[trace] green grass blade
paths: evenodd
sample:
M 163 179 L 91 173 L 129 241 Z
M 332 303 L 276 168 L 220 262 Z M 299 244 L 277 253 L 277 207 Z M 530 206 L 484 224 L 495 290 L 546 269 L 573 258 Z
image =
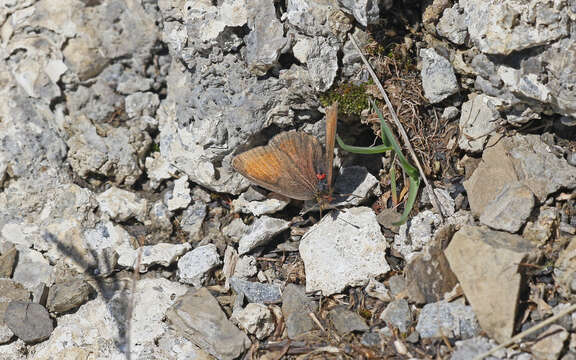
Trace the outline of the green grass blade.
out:
M 375 146 L 369 147 L 360 147 L 348 145 L 343 142 L 339 135 L 337 135 L 336 139 L 340 147 L 344 150 L 352 153 L 365 154 L 374 154 L 381 153 L 392 150 L 392 148 L 388 146 L 382 145 Z
M 405 223 L 414 205 L 418 192 L 420 184 L 420 179 L 418 176 L 417 178 L 409 177 L 410 186 L 408 196 L 401 219 L 397 222 L 392 224 L 397 226 L 401 225 Z
M 381 126 L 382 141 L 386 144 L 390 144 L 394 151 L 397 155 L 400 162 L 404 170 L 410 177 L 419 178 L 419 174 L 417 169 L 411 165 L 408 161 L 404 156 L 400 147 L 396 141 L 394 136 L 391 130 L 388 126 L 384 118 L 382 113 L 373 100 L 370 101 L 375 110 L 380 120 Z

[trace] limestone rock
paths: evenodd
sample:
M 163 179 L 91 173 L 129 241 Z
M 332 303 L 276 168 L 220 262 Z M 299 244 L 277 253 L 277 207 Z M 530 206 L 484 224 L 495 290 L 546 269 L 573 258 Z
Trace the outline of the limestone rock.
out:
M 454 236 L 445 253 L 449 263 L 460 283 L 469 302 L 474 310 L 482 329 L 499 342 L 505 341 L 511 337 L 513 333 L 520 291 L 522 285 L 522 263 L 528 260 L 531 252 L 534 248 L 532 244 L 516 235 L 490 230 L 482 227 L 464 226 Z
M 176 328 L 183 333 L 185 337 L 212 355 L 219 359 L 228 360 L 233 360 L 243 353 L 250 345 L 250 341 L 248 337 L 228 320 L 217 301 L 206 288 L 189 290 L 189 292 L 177 299 L 176 303 L 170 308 L 167 314 L 168 319 L 172 324 Z M 226 342 L 221 340 L 226 338 Z
M 313 226 L 302 238 L 299 249 L 305 265 L 307 278 L 306 285 L 307 291 L 321 291 L 325 296 L 339 292 L 348 286 L 357 286 L 367 284 L 370 278 L 386 273 L 389 269 L 384 255 L 387 245 L 375 215 L 370 208 L 359 207 L 337 212 L 326 216 L 318 223 Z

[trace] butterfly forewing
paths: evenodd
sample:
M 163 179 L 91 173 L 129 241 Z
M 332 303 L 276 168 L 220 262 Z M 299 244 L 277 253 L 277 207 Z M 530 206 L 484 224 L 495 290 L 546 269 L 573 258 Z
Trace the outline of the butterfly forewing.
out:
M 303 181 L 303 172 L 296 167 L 293 160 L 279 147 L 273 145 L 273 139 L 268 146 L 260 146 L 238 155 L 233 160 L 232 164 L 235 169 L 244 176 L 253 182 L 267 189 L 281 194 L 288 197 L 300 200 L 309 200 L 313 198 L 315 186 Z M 289 140 L 284 140 L 279 143 L 286 145 Z
M 328 186 L 332 186 L 333 169 L 333 165 L 334 149 L 336 132 L 337 126 L 338 104 L 339 103 L 335 102 L 326 111 L 326 132 L 325 136 L 326 146 L 326 156 L 327 180 Z

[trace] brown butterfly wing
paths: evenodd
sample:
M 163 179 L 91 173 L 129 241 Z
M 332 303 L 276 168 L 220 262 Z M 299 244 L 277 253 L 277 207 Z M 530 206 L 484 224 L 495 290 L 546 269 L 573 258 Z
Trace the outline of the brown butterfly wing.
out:
M 260 146 L 238 155 L 233 159 L 232 164 L 235 169 L 244 176 L 253 182 L 267 189 L 281 194 L 288 197 L 300 200 L 311 200 L 314 196 L 314 188 L 309 186 L 308 183 L 303 183 L 301 171 L 295 166 L 293 160 L 284 152 L 274 146 L 269 145 L 267 146 Z
M 335 141 L 337 125 L 338 103 L 334 102 L 326 111 L 326 132 L 325 136 L 326 146 L 326 160 L 327 176 L 327 180 L 328 186 L 332 187 L 333 169 L 333 162 Z
M 279 134 L 272 139 L 269 145 L 278 149 L 289 157 L 294 166 L 297 170 L 292 174 L 300 182 L 316 194 L 318 181 L 317 174 L 326 174 L 324 155 L 321 143 L 314 136 L 301 132 L 292 131 Z

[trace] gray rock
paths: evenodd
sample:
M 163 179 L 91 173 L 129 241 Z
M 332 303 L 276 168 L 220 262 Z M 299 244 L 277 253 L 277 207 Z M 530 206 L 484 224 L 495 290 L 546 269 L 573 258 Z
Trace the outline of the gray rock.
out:
M 389 302 L 393 301 L 394 297 L 388 289 L 384 284 L 373 279 L 370 279 L 369 284 L 365 287 L 365 291 L 367 295 L 378 299 L 384 302 Z
M 239 241 L 238 251 L 240 255 L 248 253 L 257 247 L 265 245 L 278 234 L 289 228 L 291 222 L 266 216 L 261 217 L 256 219 L 247 232 Z
M 98 195 L 97 198 L 100 210 L 107 214 L 112 219 L 119 222 L 123 222 L 133 218 L 143 221 L 146 217 L 147 205 L 147 200 L 140 198 L 134 193 L 115 187 L 111 187 L 111 188 Z
M 542 206 L 539 210 L 538 218 L 534 222 L 530 221 L 527 222 L 522 235 L 525 238 L 537 244 L 544 244 L 549 239 L 552 234 L 553 229 L 558 220 L 559 214 L 558 209 L 552 207 Z
M 8 278 L 12 277 L 13 272 L 16 261 L 18 254 L 18 250 L 13 246 L 8 249 L 2 252 L 0 256 L 0 278 Z
M 351 166 L 340 169 L 334 184 L 334 204 L 338 206 L 356 206 L 366 201 L 368 197 L 372 196 L 379 182 L 377 178 L 368 172 L 368 171 L 365 167 L 357 166 Z M 345 195 L 338 195 L 340 194 L 347 194 Z
M 30 300 L 30 292 L 24 288 L 21 284 L 8 279 L 0 279 L 0 344 L 3 344 L 11 340 L 14 334 L 4 322 L 5 313 L 8 306 L 12 301 L 22 301 L 26 302 Z
M 163 181 L 173 178 L 176 173 L 177 173 L 177 169 L 170 163 L 158 152 L 153 152 L 145 161 L 146 173 L 149 179 L 149 184 L 152 189 L 157 189 Z
M 155 237 L 160 238 L 169 238 L 173 232 L 172 215 L 168 208 L 161 199 L 153 203 L 149 210 L 148 214 L 148 218 L 144 221 L 144 225 L 148 227 L 149 231 L 154 233 Z M 179 224 L 182 226 L 182 223 Z
M 535 202 L 534 195 L 527 186 L 520 184 L 507 184 L 497 196 L 487 204 L 479 219 L 481 223 L 497 230 L 502 230 L 514 233 L 520 230 L 532 212 Z
M 80 115 L 75 120 L 80 132 L 70 137 L 66 142 L 69 148 L 68 159 L 71 166 L 79 175 L 85 178 L 90 178 L 95 174 L 111 178 L 117 184 L 133 185 L 139 179 L 142 174 L 138 159 L 141 152 L 148 148 L 152 141 L 148 133 L 133 129 L 107 127 L 104 136 L 96 128 L 85 116 Z
M 395 209 L 391 208 L 384 208 L 377 216 L 377 220 L 380 225 L 389 230 L 397 234 L 399 232 L 400 226 L 398 223 L 403 215 Z
M 62 313 L 78 308 L 87 301 L 94 290 L 86 281 L 76 279 L 54 284 L 56 285 L 51 286 L 48 295 L 46 308 L 51 312 Z
M 380 346 L 382 342 L 382 338 L 379 332 L 367 332 L 362 335 L 361 340 L 362 345 L 370 347 Z
M 255 257 L 251 256 L 243 256 L 238 259 L 235 267 L 233 275 L 237 278 L 242 279 L 247 279 L 252 277 L 258 273 L 257 265 L 257 261 Z
M 576 285 L 575 287 L 576 279 L 576 241 L 570 241 L 566 247 L 566 248 L 561 251 L 554 265 L 554 276 L 556 284 L 558 284 L 558 292 L 564 296 L 569 296 L 571 294 L 576 292 Z
M 160 101 L 158 95 L 154 93 L 150 92 L 138 92 L 125 97 L 125 106 L 126 114 L 131 118 L 146 116 L 154 116 L 159 105 Z
M 246 58 L 250 71 L 259 76 L 265 75 L 269 69 L 278 65 L 278 60 L 281 53 L 289 49 L 291 45 L 288 38 L 284 37 L 284 29 L 282 24 L 276 17 L 276 10 L 273 2 L 262 0 L 247 2 L 246 6 L 248 17 L 248 26 L 251 31 L 245 38 L 246 46 Z
M 255 201 L 251 201 L 246 198 L 245 192 L 236 199 L 232 201 L 233 211 L 248 214 L 252 214 L 258 217 L 262 215 L 268 214 L 272 214 L 282 210 L 290 203 L 290 199 L 281 197 L 267 198 L 261 200 Z
M 29 289 L 32 289 L 40 283 L 50 283 L 53 268 L 49 263 L 42 255 L 41 253 L 30 249 L 22 249 L 19 253 L 18 261 L 13 274 L 13 279 Z
M 403 275 L 393 275 L 388 279 L 391 294 L 394 296 L 398 295 L 404 292 L 406 288 L 406 281 Z
M 174 327 L 183 333 L 185 337 L 212 355 L 219 359 L 232 360 L 241 355 L 251 344 L 249 338 L 229 321 L 217 301 L 206 288 L 192 289 L 187 293 L 179 298 L 175 304 L 171 307 L 167 313 L 168 319 Z M 226 338 L 226 342 L 221 340 Z
M 475 336 L 480 332 L 480 328 L 471 307 L 457 302 L 450 303 L 442 302 L 427 304 L 421 310 L 416 327 L 416 329 L 422 338 L 438 338 L 442 337 L 455 338 L 469 338 Z
M 433 49 L 421 49 L 419 55 L 422 59 L 422 68 L 421 72 L 422 82 L 425 97 L 432 103 L 438 103 L 459 91 L 459 86 L 451 63 L 445 58 L 440 55 Z
M 32 302 L 40 304 L 44 306 L 46 306 L 47 301 L 48 297 L 49 288 L 44 283 L 40 283 L 33 289 L 32 294 Z
M 293 284 L 288 284 L 284 290 L 282 297 L 282 311 L 285 321 L 287 333 L 290 339 L 294 339 L 314 329 L 315 325 L 309 314 L 314 312 L 317 306 L 314 301 L 313 301 L 307 297 L 304 288 Z
M 255 335 L 260 340 L 261 340 L 269 336 L 275 330 L 275 323 L 274 318 L 270 310 L 264 304 L 249 303 L 244 309 L 236 310 L 233 313 L 230 320 L 238 325 L 249 333 Z
M 307 278 L 306 285 L 307 291 L 321 291 L 326 296 L 339 292 L 348 286 L 359 286 L 367 284 L 370 278 L 386 273 L 390 269 L 385 258 L 386 240 L 382 234 L 376 216 L 370 208 L 364 207 L 350 208 L 346 211 L 338 211 L 326 216 L 318 223 L 311 227 L 301 240 L 299 250 L 305 266 Z
M 564 346 L 570 335 L 568 331 L 559 325 L 553 324 L 547 330 L 542 333 L 531 347 L 530 350 L 533 355 L 538 359 L 549 360 L 554 360 L 559 359 L 560 355 L 563 351 L 565 346 Z
M 506 184 L 519 182 L 527 186 L 534 194 L 539 202 L 544 202 L 548 195 L 562 188 L 567 189 L 576 188 L 576 169 L 568 164 L 565 160 L 557 157 L 548 151 L 548 146 L 537 135 L 516 135 L 512 137 L 501 139 L 493 144 L 491 139 L 488 147 L 483 154 L 482 161 L 469 179 L 464 182 L 464 186 L 467 192 L 472 212 L 478 216 L 483 212 L 487 204 L 497 196 Z
M 437 25 L 437 31 L 440 36 L 444 37 L 453 43 L 459 45 L 464 45 L 465 42 L 468 36 L 468 30 L 465 15 L 462 9 L 457 2 L 454 6 L 445 10 Z
M 222 228 L 222 233 L 228 237 L 234 242 L 238 242 L 242 237 L 250 231 L 250 226 L 245 224 L 243 220 L 239 218 L 234 218 L 230 223 Z
M 407 223 L 400 226 L 399 233 L 394 238 L 392 246 L 393 251 L 399 256 L 403 257 L 408 261 L 418 253 L 423 250 L 428 243 L 432 240 L 433 234 L 433 229 L 439 225 L 441 221 L 440 216 L 429 210 L 424 210 L 415 216 Z
M 358 331 L 363 332 L 369 330 L 365 320 L 361 316 L 355 312 L 351 311 L 347 309 L 343 306 L 338 306 L 328 312 L 328 317 L 334 326 L 336 330 L 340 335 L 344 335 L 349 333 Z
M 346 40 L 342 49 L 342 59 L 341 76 L 345 78 L 350 78 L 359 83 L 364 83 L 369 81 L 370 75 L 365 68 L 362 60 L 351 39 L 346 39 Z M 363 30 L 358 27 L 355 27 L 352 34 L 358 45 L 363 50 L 373 40 L 369 32 Z
M 179 259 L 184 254 L 190 250 L 191 246 L 189 243 L 179 244 L 160 243 L 155 245 L 145 246 L 138 249 L 128 248 L 130 249 L 119 249 L 119 254 L 118 265 L 128 268 L 134 269 L 136 265 L 136 261 L 139 255 L 141 251 L 140 266 L 139 270 L 142 274 L 147 271 L 150 266 L 158 265 L 168 267 Z
M 299 34 L 304 34 L 306 38 L 312 38 L 316 36 L 323 36 L 336 35 L 339 39 L 343 39 L 348 31 L 353 27 L 347 15 L 334 7 L 332 3 L 328 2 L 313 0 L 287 0 L 287 10 L 284 16 L 290 26 L 298 30 L 295 36 L 299 37 Z
M 256 282 L 253 282 L 232 277 L 229 281 L 232 288 L 237 294 L 243 294 L 249 302 L 254 303 L 268 304 L 273 303 L 279 303 L 282 299 L 282 293 L 279 286 L 274 284 L 268 284 Z
M 400 300 L 395 300 L 388 304 L 380 316 L 381 320 L 387 323 L 388 326 L 392 326 L 397 328 L 403 334 L 407 333 L 409 330 L 413 320 L 412 317 L 412 313 L 410 307 L 408 303 L 405 299 L 398 299 Z
M 341 8 L 346 12 L 352 14 L 358 23 L 364 27 L 379 23 L 380 21 L 381 12 L 388 9 L 392 6 L 393 2 L 388 0 L 383 1 L 373 0 L 361 0 L 357 1 L 351 0 L 338 0 Z
M 189 239 L 192 241 L 196 241 L 201 239 L 204 233 L 203 228 L 204 221 L 206 217 L 207 213 L 206 204 L 200 201 L 196 201 L 185 209 L 182 214 L 182 217 L 180 221 L 180 225 L 182 230 L 189 233 Z
M 11 301 L 8 306 L 4 318 L 5 323 L 16 336 L 27 343 L 36 343 L 47 339 L 53 331 L 53 324 L 48 312 L 43 306 L 39 304 L 20 301 Z
M 172 211 L 186 208 L 190 203 L 192 199 L 191 197 L 189 184 L 187 176 L 183 176 L 174 181 L 174 186 L 171 197 L 167 200 L 166 205 L 168 206 L 168 210 Z
M 333 84 L 338 71 L 338 52 L 340 49 L 340 45 L 335 38 L 314 37 L 311 41 L 310 47 L 307 56 L 307 63 L 309 75 L 313 85 L 316 91 L 321 92 L 327 91 Z
M 213 244 L 202 245 L 185 254 L 178 262 L 178 272 L 179 280 L 184 283 L 191 284 L 196 287 L 200 287 L 207 278 L 209 273 L 217 266 L 222 264 L 215 245 Z
M 458 144 L 461 149 L 474 153 L 477 153 L 482 151 L 489 135 L 496 130 L 501 120 L 497 107 L 500 100 L 484 95 L 478 95 L 473 98 L 462 105 L 462 112 L 459 123 L 460 133 Z
M 457 107 L 453 106 L 447 106 L 443 111 L 441 117 L 441 119 L 446 120 L 452 120 L 456 118 L 460 112 L 459 111 Z
M 511 4 L 507 5 L 502 3 L 489 3 L 481 1 L 466 1 L 461 3 L 464 10 L 471 39 L 482 53 L 507 55 L 513 52 L 544 45 L 568 35 L 568 10 L 562 10 L 563 6 L 555 9 L 552 4 L 542 4 L 537 1 L 531 1 Z
M 477 336 L 466 340 L 456 341 L 455 349 L 452 355 L 451 360 L 466 360 L 474 358 L 488 351 L 497 346 L 494 342 L 484 337 Z M 490 356 L 485 359 L 492 360 L 500 359 L 506 357 L 505 350 L 501 350 L 493 354 L 496 356 Z
M 436 302 L 444 299 L 445 294 L 450 292 L 457 284 L 457 279 L 452 271 L 443 251 L 445 244 L 451 240 L 455 230 L 453 226 L 446 226 L 439 229 L 436 234 L 432 243 L 424 249 L 424 251 L 411 258 L 404 270 L 405 279 L 406 285 L 405 294 L 410 302 L 421 304 Z
M 434 188 L 434 192 L 439 203 L 442 208 L 442 212 L 445 217 L 450 218 L 455 214 L 455 201 L 447 190 L 440 188 Z M 426 188 L 422 193 L 422 198 L 421 200 L 422 204 L 433 206 L 433 205 L 430 199 L 429 192 Z M 431 209 L 435 212 L 437 212 L 436 208 Z
M 464 226 L 455 234 L 445 252 L 446 257 L 475 313 L 482 328 L 489 336 L 500 342 L 510 338 L 513 332 L 520 291 L 522 284 L 522 264 L 529 260 L 530 253 L 534 250 L 534 245 L 517 235 L 490 230 L 482 227 Z

